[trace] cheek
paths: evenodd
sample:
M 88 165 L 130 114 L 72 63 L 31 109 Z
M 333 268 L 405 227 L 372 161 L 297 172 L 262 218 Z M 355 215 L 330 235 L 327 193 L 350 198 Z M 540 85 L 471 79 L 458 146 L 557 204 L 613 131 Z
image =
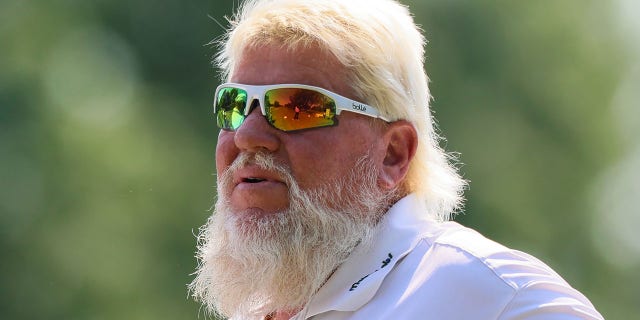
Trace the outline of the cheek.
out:
M 376 160 L 374 153 L 380 152 L 371 139 L 338 139 L 328 139 L 307 144 L 306 148 L 289 149 L 290 162 L 294 175 L 303 189 L 311 189 L 325 184 L 329 184 L 343 179 L 350 174 L 352 169 L 358 161 L 370 151 Z
M 219 174 L 225 171 L 231 164 L 237 156 L 239 151 L 236 147 L 234 141 L 234 134 L 230 132 L 221 131 L 219 135 L 217 144 L 216 149 L 216 169 Z

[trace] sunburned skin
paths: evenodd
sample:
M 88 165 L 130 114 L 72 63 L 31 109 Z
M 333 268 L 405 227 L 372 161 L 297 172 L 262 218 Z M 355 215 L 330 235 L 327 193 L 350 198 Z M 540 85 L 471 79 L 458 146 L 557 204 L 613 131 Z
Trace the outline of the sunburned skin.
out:
M 339 181 L 350 168 L 344 164 L 354 164 L 356 159 L 373 150 L 383 158 L 384 146 L 378 134 L 369 124 L 369 117 L 351 112 L 344 112 L 339 115 L 339 125 L 288 133 L 272 128 L 256 106 L 236 131 L 220 131 L 216 153 L 216 166 L 219 174 L 225 172 L 241 154 L 250 154 L 260 152 L 272 154 L 276 162 L 289 169 L 295 179 L 303 190 L 309 190 L 317 188 L 328 181 Z M 347 97 L 354 99 L 352 90 L 348 84 L 346 70 L 335 57 L 314 47 L 292 51 L 284 50 L 277 46 L 264 46 L 246 49 L 236 65 L 229 81 L 236 83 L 251 85 L 284 84 L 303 84 L 321 87 Z M 233 173 L 233 184 L 228 192 L 232 207 L 238 215 L 248 215 L 255 218 L 280 212 L 289 207 L 289 188 L 279 173 L 264 169 L 250 163 Z M 381 158 L 375 162 L 382 164 Z

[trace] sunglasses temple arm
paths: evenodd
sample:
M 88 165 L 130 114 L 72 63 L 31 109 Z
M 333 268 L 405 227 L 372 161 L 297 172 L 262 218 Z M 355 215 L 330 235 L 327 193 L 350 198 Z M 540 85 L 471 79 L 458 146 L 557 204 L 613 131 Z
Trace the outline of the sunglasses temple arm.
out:
M 369 105 L 352 100 L 345 97 L 338 96 L 336 100 L 337 104 L 337 115 L 343 110 L 381 119 L 387 122 L 391 122 L 384 117 L 380 115 L 379 111 L 375 108 Z
M 371 117 L 380 119 L 387 122 L 391 122 L 388 119 L 380 115 L 376 108 L 355 102 L 354 103 L 350 108 L 341 107 L 337 107 L 337 114 L 339 114 L 341 110 L 342 111 L 346 111 L 360 114 Z

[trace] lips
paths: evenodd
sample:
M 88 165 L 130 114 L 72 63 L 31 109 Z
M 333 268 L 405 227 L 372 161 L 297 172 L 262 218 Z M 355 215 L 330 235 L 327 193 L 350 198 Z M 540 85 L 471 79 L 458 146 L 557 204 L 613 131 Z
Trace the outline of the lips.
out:
M 284 179 L 281 178 L 279 174 L 266 170 L 260 168 L 255 166 L 249 166 L 241 169 L 235 172 L 234 177 L 234 185 L 237 186 L 241 184 L 258 184 L 266 182 L 279 183 L 284 184 Z
M 266 179 L 254 177 L 247 177 L 249 178 L 244 178 L 243 177 L 242 182 L 247 183 L 259 183 L 264 181 L 268 181 Z

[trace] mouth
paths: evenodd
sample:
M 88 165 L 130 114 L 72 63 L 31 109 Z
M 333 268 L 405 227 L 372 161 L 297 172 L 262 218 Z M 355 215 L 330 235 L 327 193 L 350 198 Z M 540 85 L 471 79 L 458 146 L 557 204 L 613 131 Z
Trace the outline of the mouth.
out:
M 235 173 L 233 181 L 235 186 L 242 185 L 248 186 L 252 185 L 273 184 L 285 184 L 282 178 L 276 173 L 261 169 L 253 167 L 247 167 L 240 170 Z
M 244 183 L 251 183 L 251 184 L 263 182 L 268 180 L 266 179 L 254 177 L 246 177 L 248 178 L 243 178 L 241 181 Z
M 288 177 L 277 170 L 270 170 L 250 163 L 237 168 L 231 172 L 232 176 L 230 184 L 224 184 L 223 192 L 227 194 L 231 206 L 238 214 L 263 215 L 267 213 L 274 213 L 285 209 L 289 204 L 289 190 L 286 181 Z

